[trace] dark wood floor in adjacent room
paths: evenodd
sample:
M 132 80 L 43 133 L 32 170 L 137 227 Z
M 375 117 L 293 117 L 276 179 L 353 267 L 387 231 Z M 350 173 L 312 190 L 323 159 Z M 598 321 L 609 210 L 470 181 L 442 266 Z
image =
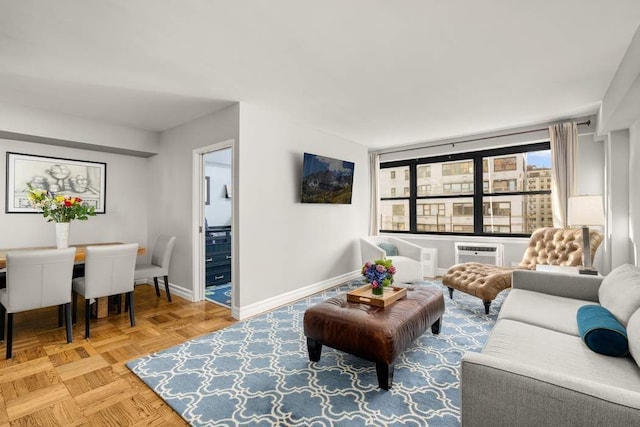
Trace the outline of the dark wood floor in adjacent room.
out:
M 90 340 L 84 338 L 84 317 L 79 307 L 78 322 L 74 327 L 74 342 L 67 345 L 64 327 L 57 328 L 57 307 L 15 314 L 14 326 L 13 359 L 4 360 L 5 346 L 0 344 L 0 426 L 173 426 L 188 425 L 178 415 L 124 365 L 126 361 L 173 346 L 192 338 L 229 326 L 235 322 L 228 309 L 209 302 L 192 303 L 173 295 L 173 303 L 168 303 L 163 292 L 160 298 L 156 297 L 153 287 L 142 285 L 135 289 L 136 327 L 130 327 L 128 313 L 112 314 L 102 320 L 92 319 Z

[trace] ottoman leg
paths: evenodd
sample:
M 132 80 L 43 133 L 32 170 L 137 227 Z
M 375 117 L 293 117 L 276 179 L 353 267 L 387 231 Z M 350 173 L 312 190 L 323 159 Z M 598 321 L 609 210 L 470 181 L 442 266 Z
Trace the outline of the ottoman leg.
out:
M 483 301 L 484 306 L 485 310 L 485 314 L 489 314 L 489 310 L 491 302 L 492 301 Z
M 437 318 L 436 322 L 431 325 L 431 329 L 433 334 L 440 334 L 441 324 L 442 317 L 438 319 Z
M 307 345 L 309 356 L 309 360 L 314 362 L 318 362 L 320 360 L 322 348 L 322 343 L 314 339 L 307 337 Z
M 376 370 L 379 386 L 382 390 L 388 390 L 392 385 L 394 370 L 394 364 L 389 365 L 385 363 L 376 363 Z
M 453 293 L 454 289 L 450 287 L 448 287 L 448 288 L 450 299 L 453 299 Z

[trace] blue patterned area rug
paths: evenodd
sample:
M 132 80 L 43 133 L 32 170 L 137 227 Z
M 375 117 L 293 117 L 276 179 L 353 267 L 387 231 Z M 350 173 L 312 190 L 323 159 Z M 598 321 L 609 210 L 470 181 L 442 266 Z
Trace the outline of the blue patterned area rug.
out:
M 174 347 L 127 363 L 128 367 L 189 423 L 196 426 L 458 426 L 460 422 L 460 358 L 465 351 L 480 351 L 495 321 L 506 292 L 502 292 L 492 305 L 490 315 L 485 315 L 481 300 L 457 291 L 451 301 L 444 286 L 438 282 L 424 282 L 416 286 L 435 286 L 444 292 L 446 309 L 440 335 L 433 335 L 430 329 L 397 358 L 392 388 L 388 392 L 378 388 L 375 364 L 328 347 L 323 348 L 320 363 L 309 362 L 303 328 L 303 315 L 306 308 L 325 299 L 361 285 L 361 281 L 353 281 L 334 289 L 323 292 Z
M 225 284 L 205 287 L 205 298 L 210 301 L 229 308 L 231 307 L 231 291 L 232 293 L 231 283 Z

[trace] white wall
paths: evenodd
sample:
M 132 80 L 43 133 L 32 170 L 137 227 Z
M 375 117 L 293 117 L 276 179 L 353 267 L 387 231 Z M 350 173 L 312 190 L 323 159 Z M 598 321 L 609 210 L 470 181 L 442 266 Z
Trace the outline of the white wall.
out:
M 630 156 L 629 195 L 629 229 L 631 258 L 630 262 L 634 263 L 636 266 L 640 266 L 640 197 L 638 189 L 638 185 L 640 185 L 640 119 L 639 117 L 630 129 Z
M 70 228 L 70 244 L 101 242 L 136 242 L 147 247 L 147 213 L 145 208 L 148 202 L 147 179 L 148 174 L 147 159 L 128 156 L 24 142 L 0 139 L 0 197 L 5 204 L 6 180 L 6 151 L 82 160 L 103 162 L 107 163 L 106 213 L 91 217 L 86 221 L 73 221 Z M 4 248 L 55 245 L 55 235 L 53 223 L 47 223 L 41 214 L 7 214 L 4 207 L 0 212 L 0 247 Z
M 232 183 L 231 154 L 231 149 L 224 149 L 205 155 L 205 176 L 209 177 L 210 187 L 209 192 L 210 204 L 205 206 L 205 216 L 209 226 L 222 226 L 231 225 L 232 221 L 232 199 L 227 197 L 226 185 L 230 187 Z
M 57 113 L 40 110 L 0 105 L 0 137 L 7 133 L 12 133 L 33 136 L 35 141 L 41 141 L 47 144 L 65 144 L 83 148 L 105 151 L 129 153 L 148 157 L 158 152 L 158 134 L 155 132 Z
M 607 259 L 610 270 L 630 261 L 629 206 L 630 182 L 630 160 L 629 129 L 610 132 L 606 142 L 608 168 L 607 173 L 607 196 L 609 208 L 607 214 L 607 232 L 609 236 Z
M 159 154 L 149 159 L 149 181 L 150 195 L 146 213 L 149 217 L 149 241 L 152 245 L 159 234 L 169 234 L 177 237 L 170 267 L 170 282 L 189 290 L 193 290 L 192 264 L 193 260 L 192 247 L 192 166 L 193 150 L 231 139 L 238 140 L 239 106 L 236 104 L 215 113 L 189 122 L 161 133 Z
M 239 225 L 240 275 L 238 306 L 245 306 L 356 270 L 360 268 L 359 238 L 367 234 L 369 213 L 368 192 L 368 156 L 366 147 L 292 121 L 258 106 L 242 103 L 240 107 L 239 180 Z M 303 152 L 355 162 L 353 198 L 351 205 L 313 204 L 301 204 L 300 198 Z
M 605 154 L 604 141 L 594 139 L 594 134 L 585 134 L 578 137 L 578 163 L 576 172 L 577 180 L 577 195 L 604 195 L 605 177 L 605 164 L 604 160 Z

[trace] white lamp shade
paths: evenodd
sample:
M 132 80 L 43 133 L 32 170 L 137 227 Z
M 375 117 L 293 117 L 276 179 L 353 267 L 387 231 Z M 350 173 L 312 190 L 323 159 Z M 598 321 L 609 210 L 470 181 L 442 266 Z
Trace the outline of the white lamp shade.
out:
M 576 226 L 600 226 L 604 225 L 604 219 L 603 198 L 599 195 L 583 195 L 581 196 L 573 196 L 568 199 L 568 215 L 569 225 Z

